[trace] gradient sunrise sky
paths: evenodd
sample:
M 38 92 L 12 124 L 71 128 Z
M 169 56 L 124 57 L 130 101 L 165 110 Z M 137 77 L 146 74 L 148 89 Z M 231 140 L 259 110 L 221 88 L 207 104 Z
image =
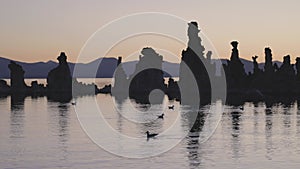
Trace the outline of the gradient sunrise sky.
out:
M 300 56 L 300 1 L 294 0 L 277 1 L 265 0 L 254 0 L 250 1 L 236 0 L 228 0 L 224 1 L 216 0 L 151 0 L 144 1 L 142 0 L 110 0 L 108 1 L 92 0 L 0 0 L 0 56 L 15 60 L 30 62 L 41 61 L 55 60 L 61 50 L 67 53 L 69 61 L 75 61 L 78 56 L 81 49 L 90 36 L 101 27 L 115 19 L 128 15 L 141 12 L 159 12 L 172 14 L 182 18 L 188 21 L 198 21 L 200 28 L 213 44 L 218 52 L 221 58 L 229 58 L 231 50 L 230 41 L 235 40 L 239 41 L 240 56 L 250 60 L 253 55 L 260 56 L 258 60 L 260 62 L 264 61 L 264 47 L 271 47 L 273 54 L 274 60 L 281 60 L 284 55 L 290 54 L 293 62 L 297 56 Z M 180 45 L 175 47 L 170 47 L 179 58 L 180 53 L 183 49 Z M 110 57 L 129 54 L 120 50 L 110 53 Z M 177 62 L 179 59 L 171 61 Z

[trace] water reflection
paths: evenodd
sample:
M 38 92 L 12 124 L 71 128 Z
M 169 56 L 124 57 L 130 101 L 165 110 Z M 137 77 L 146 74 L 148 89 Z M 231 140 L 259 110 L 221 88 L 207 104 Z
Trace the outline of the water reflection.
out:
M 112 110 L 105 100 L 111 99 L 110 95 L 100 95 L 99 100 L 106 106 L 102 110 L 110 125 L 120 133 L 143 139 L 144 143 L 155 148 L 161 141 L 176 139 L 176 134 L 187 131 L 188 135 L 175 147 L 170 151 L 153 158 L 147 159 L 133 160 L 117 157 L 104 151 L 91 142 L 81 129 L 72 105 L 64 102 L 53 102 L 45 97 L 32 99 L 21 96 L 14 96 L 1 99 L 0 107 L 2 111 L 2 120 L 0 124 L 1 142 L 0 146 L 1 150 L 0 168 L 17 168 L 23 166 L 27 168 L 39 168 L 43 167 L 56 168 L 78 164 L 82 167 L 86 165 L 90 168 L 103 168 L 109 166 L 116 168 L 141 168 L 151 166 L 155 168 L 237 168 L 244 165 L 250 168 L 256 168 L 261 165 L 265 168 L 270 168 L 275 165 L 279 167 L 294 168 L 299 165 L 297 161 L 300 156 L 300 111 L 297 102 L 286 104 L 278 103 L 269 105 L 263 102 L 255 103 L 244 103 L 242 111 L 238 106 L 226 106 L 222 120 L 212 138 L 205 142 L 203 138 L 206 134 L 205 128 L 210 125 L 207 112 L 213 105 L 195 108 L 190 106 L 181 106 L 176 102 L 167 102 L 162 105 L 156 105 L 153 110 L 144 114 L 142 110 L 149 110 L 149 105 L 137 104 L 133 101 L 128 99 L 115 104 L 116 108 Z M 94 98 L 90 96 L 85 98 L 78 98 L 76 106 L 82 106 L 85 112 Z M 181 123 L 174 131 L 179 132 L 162 136 L 162 132 L 168 129 L 177 118 Z M 146 141 L 145 133 L 148 129 L 152 133 L 159 133 L 158 138 Z M 150 122 L 136 124 L 129 118 L 150 121 Z M 129 105 L 134 105 L 137 110 L 141 110 L 141 114 L 130 110 Z M 156 119 L 163 109 L 165 113 L 165 119 Z M 167 105 L 175 104 L 175 110 L 168 110 Z M 125 147 L 114 141 L 115 146 L 121 150 Z M 40 164 L 33 163 L 34 159 L 40 160 Z
M 242 113 L 234 109 L 230 114 L 231 118 L 232 138 L 231 139 L 232 158 L 239 159 L 241 155 L 241 148 L 240 150 L 241 144 L 241 138 L 239 137 L 240 135 L 240 125 L 241 117 Z
M 191 128 L 186 139 L 187 144 L 187 148 L 189 163 L 190 168 L 197 168 L 200 166 L 201 162 L 201 154 L 199 154 L 200 143 L 199 145 L 200 132 L 202 131 L 203 126 L 205 122 L 205 114 L 202 112 L 193 110 L 191 111 L 187 111 L 188 117 L 188 121 L 189 125 Z M 195 117 L 195 113 L 196 115 L 196 120 Z
M 62 151 L 62 155 L 60 159 L 64 161 L 65 160 L 67 159 L 68 155 L 68 144 L 67 144 L 69 137 L 69 106 L 62 105 L 57 108 L 59 108 L 58 112 L 59 112 L 58 120 L 59 128 L 59 136 L 60 150 Z
M 57 152 L 59 159 L 60 160 L 64 161 L 68 159 L 69 151 L 68 143 L 70 134 L 69 132 L 70 122 L 70 103 L 63 103 L 65 102 L 64 100 L 60 102 L 55 102 L 51 101 L 49 102 L 50 122 L 49 120 L 50 129 L 52 130 L 52 134 L 57 138 L 57 145 L 56 143 L 57 148 L 55 149 L 59 150 Z
M 25 94 L 13 94 L 10 96 L 11 100 L 11 110 L 13 111 L 18 110 L 22 111 L 24 108 L 24 103 L 26 96 Z
M 283 117 L 284 115 L 283 119 L 283 123 L 285 128 L 287 128 L 291 127 L 291 123 L 292 111 L 291 111 L 293 107 L 293 105 L 290 106 L 283 109 Z
M 234 137 L 238 137 L 239 135 L 239 130 L 240 120 L 241 112 L 233 111 L 231 112 L 232 128 L 232 136 Z
M 52 102 L 67 103 L 69 103 L 72 99 L 72 93 L 68 92 L 63 92 L 59 93 L 49 93 L 47 96 L 48 100 Z
M 196 168 L 200 166 L 201 162 L 201 154 L 199 152 L 200 145 L 199 144 L 199 134 L 198 137 L 196 133 L 194 133 L 190 132 L 186 139 L 187 144 L 187 148 L 189 164 L 190 168 Z
M 124 104 L 122 104 L 126 101 L 123 99 L 121 99 L 119 100 L 115 98 L 116 102 L 117 102 L 116 107 L 117 105 L 116 109 L 118 113 L 117 114 L 117 130 L 121 132 L 122 134 L 123 132 L 123 118 L 120 112 L 124 111 L 123 108 Z
M 20 138 L 24 137 L 23 133 L 24 127 L 24 120 L 25 116 L 24 109 L 24 104 L 25 96 L 23 95 L 17 95 L 13 94 L 10 98 L 11 107 L 10 122 L 11 127 L 10 132 L 10 137 L 13 138 Z
M 298 104 L 297 103 L 298 108 L 297 106 L 296 113 L 296 127 L 297 125 L 296 131 L 297 135 L 300 134 L 300 112 Z M 298 103 L 300 103 L 299 100 Z
M 25 97 L 18 95 L 11 95 L 9 101 L 10 99 L 10 120 L 9 125 L 10 123 L 9 130 L 9 136 L 8 140 L 11 147 L 10 151 L 12 156 L 17 157 L 22 157 L 24 154 L 24 149 L 23 142 L 26 135 L 24 131 L 25 121 L 24 105 L 24 101 Z M 4 145 L 7 146 L 7 143 L 5 143 L 4 139 L 0 139 L 1 140 L 2 140 Z M 1 127 L 5 127 L 7 126 L 3 126 Z M 0 168 L 2 168 L 1 166 L 0 164 Z
M 265 138 L 266 142 L 265 146 L 266 150 L 266 155 L 267 159 L 272 160 L 273 146 L 272 136 L 273 134 L 272 135 L 273 118 L 273 114 L 271 109 L 270 108 L 266 108 L 265 111 Z
M 58 118 L 59 122 L 58 120 L 59 128 L 59 137 L 61 142 L 65 142 L 67 141 L 68 133 L 69 121 L 68 123 L 69 117 L 69 105 L 65 106 L 67 105 L 62 104 L 58 106 L 58 114 L 59 114 Z

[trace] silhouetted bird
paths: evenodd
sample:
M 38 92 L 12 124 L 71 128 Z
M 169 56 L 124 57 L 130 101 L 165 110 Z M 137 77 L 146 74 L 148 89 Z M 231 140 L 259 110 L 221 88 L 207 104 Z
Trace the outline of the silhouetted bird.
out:
M 157 136 L 159 134 L 154 133 L 150 133 L 149 131 L 146 132 L 147 136 L 147 139 L 150 138 Z
M 174 105 L 170 106 L 168 106 L 169 109 L 173 109 L 174 111 Z
M 164 117 L 164 113 L 160 115 L 159 114 L 158 118 L 163 119 Z

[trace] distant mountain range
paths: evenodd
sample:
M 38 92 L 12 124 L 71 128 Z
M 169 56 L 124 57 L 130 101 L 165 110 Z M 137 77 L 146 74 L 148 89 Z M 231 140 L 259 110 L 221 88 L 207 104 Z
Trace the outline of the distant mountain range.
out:
M 98 68 L 96 72 L 96 77 L 99 78 L 109 78 L 113 77 L 114 72 L 117 66 L 117 58 L 109 58 L 103 57 L 105 58 L 100 58 L 88 63 L 78 63 L 76 66 L 81 70 L 80 73 L 76 74 L 75 77 L 95 77 L 91 72 L 95 72 L 94 68 Z M 18 64 L 22 66 L 25 71 L 25 78 L 46 78 L 50 70 L 58 66 L 58 63 L 53 61 L 43 62 L 28 63 L 16 61 L 14 61 Z M 169 73 L 165 73 L 165 76 L 169 76 L 178 77 L 179 75 L 179 67 L 180 67 L 178 63 L 173 63 L 165 61 L 163 63 L 163 70 Z M 11 59 L 1 58 L 0 56 L 0 78 L 10 78 L 10 72 L 8 68 L 8 64 L 10 63 Z M 131 75 L 134 72 L 135 66 L 138 61 L 123 62 L 123 67 L 127 75 Z M 252 72 L 253 68 L 253 62 L 245 59 L 240 59 L 243 63 L 246 72 Z M 76 63 L 69 63 L 70 70 L 73 72 Z M 259 63 L 259 67 L 262 69 L 265 63 Z M 227 63 L 227 59 L 221 59 L 222 63 Z M 279 66 L 283 63 L 275 61 Z

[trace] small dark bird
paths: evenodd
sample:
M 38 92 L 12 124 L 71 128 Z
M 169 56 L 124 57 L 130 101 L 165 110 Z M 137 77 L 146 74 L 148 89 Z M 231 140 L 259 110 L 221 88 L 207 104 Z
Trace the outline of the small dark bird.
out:
M 148 138 L 152 138 L 158 135 L 159 134 L 153 133 L 149 134 L 151 133 L 148 131 L 146 132 L 147 136 L 147 140 Z
M 76 102 L 73 102 L 70 104 L 75 105 L 76 105 Z
M 164 113 L 160 115 L 159 114 L 158 118 L 163 119 L 164 117 Z
M 174 111 L 174 105 L 170 106 L 168 106 L 169 109 L 173 109 Z

